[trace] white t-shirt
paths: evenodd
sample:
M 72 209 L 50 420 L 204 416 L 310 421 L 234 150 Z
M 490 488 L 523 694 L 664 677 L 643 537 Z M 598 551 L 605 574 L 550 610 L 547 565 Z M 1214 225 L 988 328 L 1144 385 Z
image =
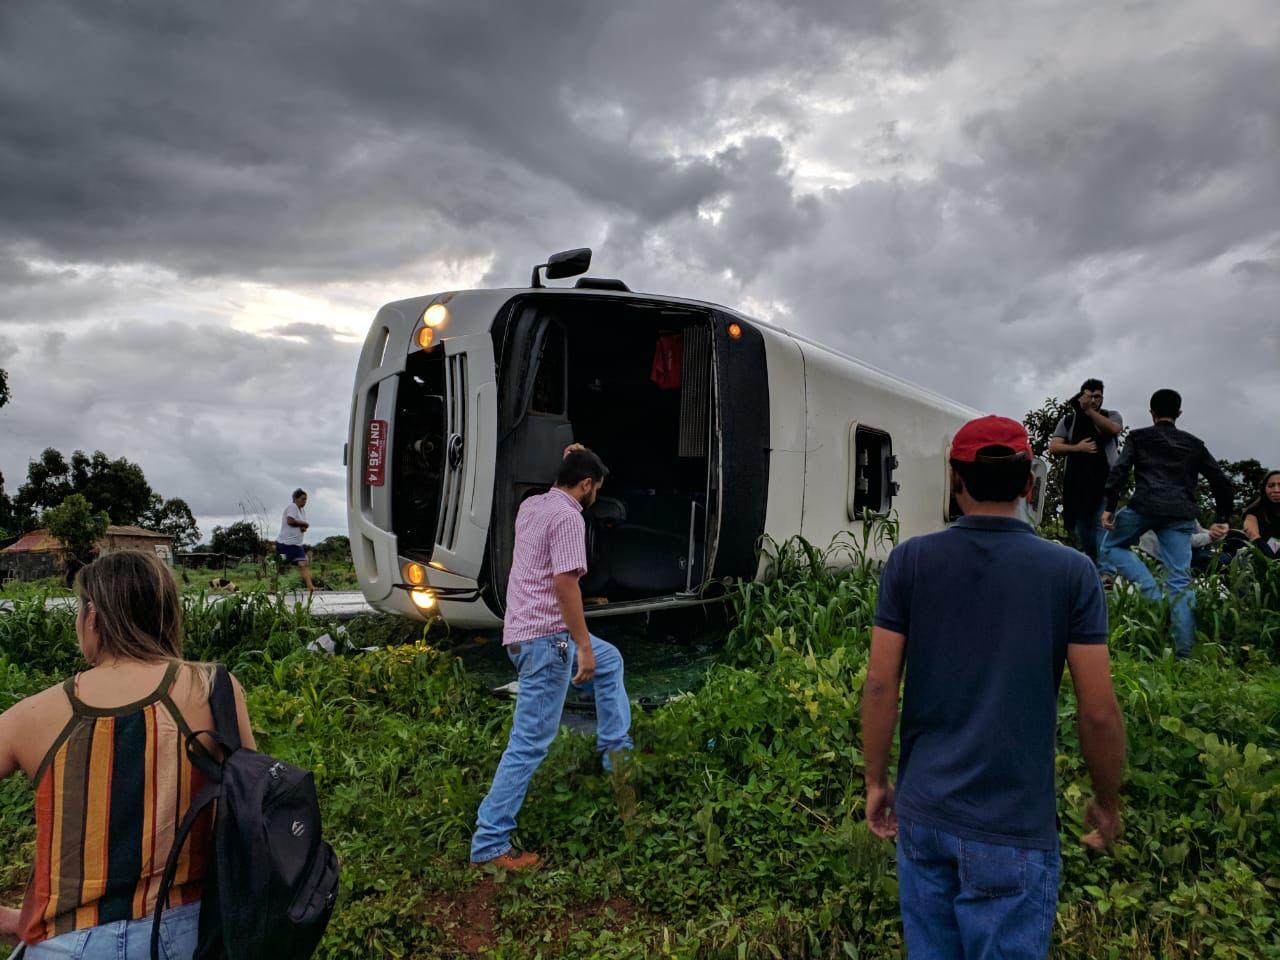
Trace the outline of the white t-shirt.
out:
M 278 543 L 302 545 L 304 541 L 304 531 L 301 527 L 293 526 L 288 523 L 289 518 L 305 523 L 307 522 L 305 512 L 294 503 L 290 503 L 283 513 L 281 530 L 277 539 Z

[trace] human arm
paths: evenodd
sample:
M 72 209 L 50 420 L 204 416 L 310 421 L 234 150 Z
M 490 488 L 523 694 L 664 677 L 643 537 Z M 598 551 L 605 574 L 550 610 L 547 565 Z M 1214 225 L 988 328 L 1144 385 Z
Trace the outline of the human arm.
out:
M 19 704 L 0 714 L 0 780 L 5 779 L 16 771 L 19 766 L 17 747 L 19 734 L 18 727 L 18 716 Z M 18 943 L 19 920 L 20 914 L 18 910 L 10 907 L 0 906 L 0 944 L 11 945 Z
M 1077 443 L 1070 443 L 1070 434 L 1069 417 L 1064 416 L 1059 421 L 1051 437 L 1048 448 L 1049 454 L 1056 456 L 1079 452 L 1096 452 L 1096 445 L 1091 439 Z
M 1101 433 L 1114 437 L 1119 435 L 1123 430 L 1123 421 L 1119 414 L 1114 412 L 1106 412 L 1091 404 L 1082 408 Z
M 1229 523 L 1233 505 L 1233 486 L 1218 462 L 1214 459 L 1207 449 L 1203 447 L 1198 467 L 1199 473 L 1208 480 L 1215 499 L 1215 527 Z
M 1102 526 L 1107 529 L 1112 529 L 1111 518 L 1116 510 L 1120 495 L 1127 483 L 1136 453 L 1136 434 L 1131 434 L 1129 440 L 1123 445 L 1116 463 L 1110 469 L 1104 489 L 1104 510 L 1102 518 Z
M 587 628 L 579 580 L 579 574 L 576 570 L 554 575 L 554 584 L 555 593 L 563 619 L 575 643 L 578 669 L 571 681 L 575 684 L 582 685 L 592 678 L 595 670 L 595 661 L 589 632 Z
M 1125 733 L 1123 721 L 1113 690 L 1108 649 L 1104 643 L 1086 644 L 1068 644 L 1067 657 L 1077 701 L 1077 721 L 1082 753 L 1091 778 L 1093 796 L 1086 808 L 1085 823 L 1095 829 L 1081 838 L 1083 843 L 1096 849 L 1104 849 L 1113 843 L 1120 829 L 1120 792 L 1125 760 Z
M 1246 513 L 1243 518 L 1242 526 L 1245 534 L 1249 541 L 1254 541 L 1261 538 L 1261 529 L 1257 517 L 1251 514 Z
M 893 807 L 893 789 L 888 780 L 889 755 L 898 720 L 899 691 L 906 637 L 902 634 L 877 626 L 873 630 L 868 672 L 864 682 L 861 709 L 864 770 L 866 789 L 866 814 L 869 827 L 878 838 L 893 838 L 897 832 L 897 819 Z

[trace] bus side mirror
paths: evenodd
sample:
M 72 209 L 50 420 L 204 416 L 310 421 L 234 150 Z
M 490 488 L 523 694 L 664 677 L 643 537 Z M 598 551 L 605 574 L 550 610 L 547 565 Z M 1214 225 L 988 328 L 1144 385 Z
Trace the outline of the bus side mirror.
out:
M 561 279 L 585 273 L 590 267 L 592 252 L 590 248 L 579 248 L 552 254 L 546 263 L 534 267 L 530 287 L 541 288 L 542 284 L 539 271 L 545 268 L 545 279 Z

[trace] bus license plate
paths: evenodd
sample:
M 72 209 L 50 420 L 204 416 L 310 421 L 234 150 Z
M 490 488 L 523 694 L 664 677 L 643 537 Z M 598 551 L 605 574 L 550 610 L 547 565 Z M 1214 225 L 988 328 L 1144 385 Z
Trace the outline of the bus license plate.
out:
M 384 420 L 371 420 L 369 425 L 365 477 L 365 483 L 369 486 L 383 487 L 385 480 L 385 474 L 388 422 Z

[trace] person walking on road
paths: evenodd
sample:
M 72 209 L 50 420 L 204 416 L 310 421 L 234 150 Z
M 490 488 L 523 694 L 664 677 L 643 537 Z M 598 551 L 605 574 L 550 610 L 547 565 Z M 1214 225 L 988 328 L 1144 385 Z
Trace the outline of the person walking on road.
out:
M 952 441 L 952 488 L 965 515 L 944 531 L 907 540 L 893 550 L 883 570 L 861 707 L 868 825 L 875 836 L 897 839 L 898 888 L 907 952 L 913 960 L 1043 958 L 1048 952 L 1056 908 L 1061 863 L 1056 808 L 1055 768 L 1058 688 L 1065 663 L 1076 693 L 1081 750 L 1095 791 L 1085 810 L 1085 845 L 1100 849 L 1112 844 L 1120 828 L 1119 800 L 1126 741 L 1110 673 L 1106 608 L 1100 579 L 1084 554 L 1039 537 L 1023 517 L 1021 501 L 1032 491 L 1031 451 L 1024 427 L 1010 419 L 986 416 L 963 426 Z M 888 771 L 904 667 L 897 789 L 889 784 Z
M 509 870 L 535 869 L 542 862 L 538 854 L 513 848 L 511 837 L 530 782 L 556 736 L 569 684 L 594 692 L 597 720 L 597 745 L 605 770 L 612 770 L 614 759 L 632 750 L 630 705 L 623 683 L 623 659 L 617 648 L 587 631 L 579 580 L 587 571 L 583 510 L 594 503 L 608 471 L 595 453 L 576 444 L 566 450 L 555 486 L 547 493 L 526 499 L 517 513 L 513 561 L 508 585 L 503 644 L 518 673 L 518 691 L 509 741 L 499 763 L 490 791 L 479 807 L 470 858 L 473 865 L 490 865 Z
M 1082 384 L 1079 394 L 1070 401 L 1071 411 L 1059 420 L 1047 449 L 1051 455 L 1065 457 L 1065 471 L 1063 481 L 1063 523 L 1074 536 L 1079 547 L 1095 564 L 1101 574 L 1108 575 L 1115 571 L 1099 557 L 1099 546 L 1103 535 L 1100 520 L 1104 505 L 1104 491 L 1109 471 L 1118 459 L 1118 439 L 1125 428 L 1120 412 L 1103 409 L 1104 383 L 1092 377 Z
M 279 563 L 287 565 L 296 565 L 305 585 L 309 598 L 313 595 L 314 589 L 307 556 L 304 546 L 304 537 L 309 525 L 305 512 L 308 496 L 306 492 L 300 488 L 293 491 L 291 504 L 285 508 L 282 518 L 282 523 L 275 545 L 275 552 Z
M 1159 389 L 1152 395 L 1149 406 L 1154 426 L 1132 431 L 1108 477 L 1102 525 L 1106 531 L 1102 553 L 1120 576 L 1137 586 L 1148 599 L 1159 600 L 1164 596 L 1153 575 L 1131 549 L 1148 529 L 1156 533 L 1165 574 L 1165 585 L 1173 605 L 1172 620 L 1176 656 L 1189 657 L 1195 640 L 1194 593 L 1190 588 L 1192 541 L 1199 509 L 1196 500 L 1197 477 L 1204 476 L 1208 480 L 1215 499 L 1215 520 L 1208 530 L 1215 540 L 1228 533 L 1234 495 L 1230 480 L 1199 438 L 1176 427 L 1181 412 L 1182 395 L 1171 389 Z M 1117 504 L 1132 470 L 1136 487 L 1126 506 L 1117 512 Z

